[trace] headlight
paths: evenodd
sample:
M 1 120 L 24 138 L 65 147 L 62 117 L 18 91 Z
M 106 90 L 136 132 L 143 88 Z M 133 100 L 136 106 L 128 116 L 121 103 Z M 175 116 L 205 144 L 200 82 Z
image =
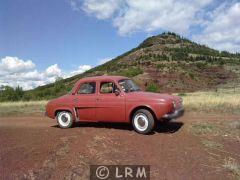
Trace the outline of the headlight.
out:
M 179 100 L 181 104 L 183 103 L 183 99 L 184 98 L 180 97 L 180 100 Z
M 184 105 L 183 104 L 183 98 L 180 97 L 179 103 L 180 101 L 180 106 Z
M 176 104 L 173 100 L 173 108 L 176 109 Z

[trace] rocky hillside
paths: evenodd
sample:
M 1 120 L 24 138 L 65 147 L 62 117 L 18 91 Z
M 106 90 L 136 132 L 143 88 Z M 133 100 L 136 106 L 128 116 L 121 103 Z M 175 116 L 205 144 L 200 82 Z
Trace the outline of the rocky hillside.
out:
M 63 94 L 70 90 L 74 83 L 82 77 L 101 75 L 121 75 L 133 78 L 142 88 L 150 91 L 161 92 L 189 92 L 199 90 L 213 89 L 223 84 L 230 82 L 234 82 L 239 79 L 240 63 L 240 54 L 232 54 L 224 51 L 220 52 L 216 50 L 198 44 L 173 33 L 164 33 L 157 36 L 151 37 L 145 40 L 137 47 L 102 65 L 96 67 L 82 74 L 74 76 L 70 78 L 59 81 L 54 84 L 43 86 L 27 92 L 29 99 L 36 98 L 40 99 L 45 98 L 49 98 Z

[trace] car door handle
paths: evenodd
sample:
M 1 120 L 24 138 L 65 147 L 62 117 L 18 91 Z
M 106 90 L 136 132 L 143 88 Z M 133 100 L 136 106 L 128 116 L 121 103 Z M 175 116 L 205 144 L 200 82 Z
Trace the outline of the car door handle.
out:
M 100 101 L 101 99 L 100 98 L 96 98 L 96 101 Z
M 79 100 L 80 99 L 76 98 L 72 100 L 75 102 L 78 102 Z

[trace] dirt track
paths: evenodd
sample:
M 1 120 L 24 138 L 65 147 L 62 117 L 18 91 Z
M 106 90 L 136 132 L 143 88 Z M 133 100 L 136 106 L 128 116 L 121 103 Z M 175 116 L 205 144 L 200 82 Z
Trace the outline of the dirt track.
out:
M 159 124 L 154 133 L 146 136 L 135 133 L 129 125 L 121 124 L 104 124 L 78 123 L 75 128 L 64 130 L 57 127 L 55 121 L 41 116 L 29 117 L 12 117 L 0 118 L 0 179 L 89 179 L 89 165 L 94 164 L 140 164 L 151 165 L 151 179 L 235 179 L 236 177 L 230 172 L 218 168 L 220 163 L 209 156 L 209 151 L 202 145 L 198 136 L 192 135 L 189 131 L 189 126 L 191 122 L 224 120 L 229 118 L 227 117 L 187 114 L 182 118 L 168 124 Z M 233 153 L 237 154 L 240 148 L 240 142 L 229 143 L 227 147 Z M 220 153 L 221 159 L 227 155 Z M 231 119 L 240 117 L 229 117 L 230 120 Z

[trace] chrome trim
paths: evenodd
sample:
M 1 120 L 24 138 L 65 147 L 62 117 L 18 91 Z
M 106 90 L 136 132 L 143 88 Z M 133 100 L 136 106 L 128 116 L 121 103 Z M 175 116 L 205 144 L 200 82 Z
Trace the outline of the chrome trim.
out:
M 169 119 L 173 119 L 178 118 L 182 116 L 183 116 L 183 115 L 185 111 L 183 107 L 180 107 L 180 108 L 176 110 L 172 113 L 165 114 L 162 118 Z
M 73 108 L 74 115 L 75 117 L 75 121 L 79 121 L 79 119 L 77 115 L 76 108 Z

